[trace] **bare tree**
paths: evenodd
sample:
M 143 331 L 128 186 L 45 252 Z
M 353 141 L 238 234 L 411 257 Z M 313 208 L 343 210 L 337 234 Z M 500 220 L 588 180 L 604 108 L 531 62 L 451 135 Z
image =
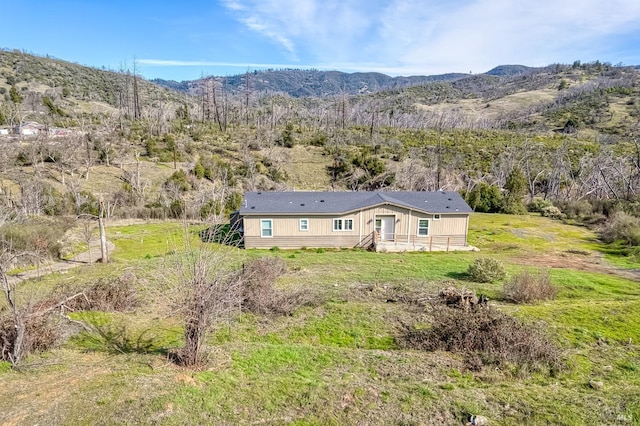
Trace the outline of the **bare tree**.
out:
M 140 100 L 138 84 L 137 66 L 137 62 L 134 58 L 133 67 L 133 90 L 134 120 L 138 120 L 142 117 Z
M 109 258 L 107 244 L 105 222 L 104 224 L 106 212 L 104 199 L 103 201 L 102 197 L 99 201 L 99 212 L 98 219 L 100 238 L 101 259 L 101 263 L 109 263 Z
M 182 349 L 174 354 L 175 361 L 179 364 L 187 366 L 196 366 L 204 361 L 203 348 L 206 334 L 240 309 L 240 300 L 239 281 L 233 265 L 238 264 L 235 251 L 219 247 L 214 248 L 206 243 L 196 245 L 189 240 L 189 233 L 185 232 L 185 249 L 167 260 L 164 276 L 168 280 L 165 294 L 170 298 L 174 311 L 183 317 L 185 345 Z
M 34 295 L 26 296 L 22 294 L 18 297 L 18 288 L 19 280 L 8 277 L 8 271 L 18 263 L 21 257 L 28 257 L 33 259 L 35 253 L 14 251 L 10 244 L 3 241 L 0 245 L 0 290 L 8 307 L 8 316 L 3 318 L 0 324 L 0 360 L 5 360 L 10 362 L 13 368 L 17 368 L 24 357 L 34 350 L 41 350 L 49 347 L 56 342 L 59 336 L 59 331 L 55 326 L 49 315 L 59 308 L 63 312 L 66 304 L 77 298 L 82 297 L 87 298 L 83 291 L 62 299 L 59 295 L 45 301 L 36 302 Z
M 8 306 L 14 330 L 8 337 L 3 334 L 2 349 L 2 359 L 7 359 L 14 367 L 18 364 L 22 357 L 23 353 L 23 343 L 25 338 L 26 326 L 26 320 L 23 312 L 19 309 L 16 297 L 17 281 L 11 281 L 8 276 L 8 270 L 14 265 L 18 258 L 26 254 L 18 253 L 14 253 L 10 248 L 3 246 L 0 250 L 0 279 L 5 300 Z
M 89 259 L 89 263 L 92 264 L 93 262 L 92 252 L 91 247 L 91 243 L 93 240 L 93 227 L 92 227 L 90 222 L 84 222 L 83 227 L 83 233 L 82 233 L 84 240 L 87 244 Z

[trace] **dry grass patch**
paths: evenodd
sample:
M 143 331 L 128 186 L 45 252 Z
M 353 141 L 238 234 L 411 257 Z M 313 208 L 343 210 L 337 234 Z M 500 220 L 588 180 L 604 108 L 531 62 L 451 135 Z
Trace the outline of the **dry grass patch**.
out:
M 553 300 L 557 293 L 557 289 L 552 283 L 548 269 L 543 270 L 533 271 L 524 270 L 513 276 L 505 283 L 503 288 L 504 298 L 509 301 L 516 303 L 532 303 L 547 300 Z

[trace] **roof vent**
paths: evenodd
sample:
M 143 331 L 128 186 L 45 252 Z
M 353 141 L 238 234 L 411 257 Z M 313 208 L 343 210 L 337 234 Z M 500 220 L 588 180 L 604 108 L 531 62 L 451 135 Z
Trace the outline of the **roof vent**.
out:
M 251 206 L 251 209 L 255 209 L 255 206 Z
M 450 206 L 446 206 L 446 209 L 450 209 Z
M 320 202 L 323 203 L 326 201 L 323 199 L 321 199 Z
M 301 203 L 300 206 L 305 206 L 305 203 Z
M 448 198 L 448 201 L 452 201 L 452 198 Z
M 262 192 L 257 192 L 258 195 L 262 195 Z

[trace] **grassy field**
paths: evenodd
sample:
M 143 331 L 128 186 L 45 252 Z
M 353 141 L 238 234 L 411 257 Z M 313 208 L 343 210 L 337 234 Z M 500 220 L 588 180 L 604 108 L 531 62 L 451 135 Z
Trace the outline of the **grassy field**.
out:
M 475 215 L 471 219 L 469 242 L 480 248 L 480 252 L 383 254 L 356 250 L 231 250 L 239 263 L 262 256 L 280 256 L 289 270 L 277 283 L 283 288 L 303 289 L 317 295 L 319 303 L 297 309 L 291 316 L 268 317 L 244 313 L 223 324 L 209 338 L 207 365 L 195 371 L 178 367 L 167 360 L 166 352 L 182 343 L 180 319 L 167 313 L 169 309 L 154 289 L 165 277 L 165 261 L 188 242 L 199 244 L 197 227 L 186 232 L 181 224 L 141 224 L 108 228 L 110 238 L 117 245 L 110 265 L 85 267 L 24 284 L 24 292 L 51 289 L 61 282 L 89 283 L 101 277 L 116 277 L 134 271 L 143 301 L 134 311 L 123 313 L 83 312 L 71 316 L 115 332 L 117 338 L 130 344 L 117 348 L 95 333 L 77 333 L 56 349 L 29 357 L 18 372 L 0 363 L 0 424 L 283 424 L 306 425 L 383 424 L 463 424 L 469 413 L 487 416 L 493 425 L 530 424 L 590 425 L 595 424 L 640 424 L 640 286 L 633 274 L 634 261 L 625 258 L 622 269 L 589 230 L 535 216 Z M 561 348 L 566 367 L 552 375 L 507 365 L 469 370 L 462 355 L 440 351 L 430 352 L 402 349 L 396 337 L 402 324 L 425 320 L 420 309 L 398 301 L 402 295 L 431 294 L 450 286 L 469 288 L 489 295 L 492 305 L 527 322 L 541 323 Z M 465 271 L 477 256 L 492 256 L 504 262 L 510 275 L 526 268 L 549 267 L 552 279 L 559 291 L 556 300 L 532 305 L 514 305 L 503 301 L 501 283 L 480 284 L 470 281 Z

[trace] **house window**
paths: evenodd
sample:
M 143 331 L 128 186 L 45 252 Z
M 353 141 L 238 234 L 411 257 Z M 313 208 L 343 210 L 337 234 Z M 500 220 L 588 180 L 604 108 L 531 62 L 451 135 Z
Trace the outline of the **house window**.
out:
M 309 220 L 307 219 L 299 219 L 299 230 L 302 231 L 308 231 L 309 229 Z
M 353 220 L 351 219 L 333 219 L 333 231 L 352 231 L 353 229 Z
M 434 214 L 433 219 L 435 220 L 439 220 L 441 219 L 441 215 L 439 214 Z
M 418 236 L 428 236 L 429 234 L 429 220 L 427 219 L 419 219 L 418 222 Z
M 272 219 L 262 219 L 261 222 L 261 237 L 272 237 L 273 235 L 273 223 Z

